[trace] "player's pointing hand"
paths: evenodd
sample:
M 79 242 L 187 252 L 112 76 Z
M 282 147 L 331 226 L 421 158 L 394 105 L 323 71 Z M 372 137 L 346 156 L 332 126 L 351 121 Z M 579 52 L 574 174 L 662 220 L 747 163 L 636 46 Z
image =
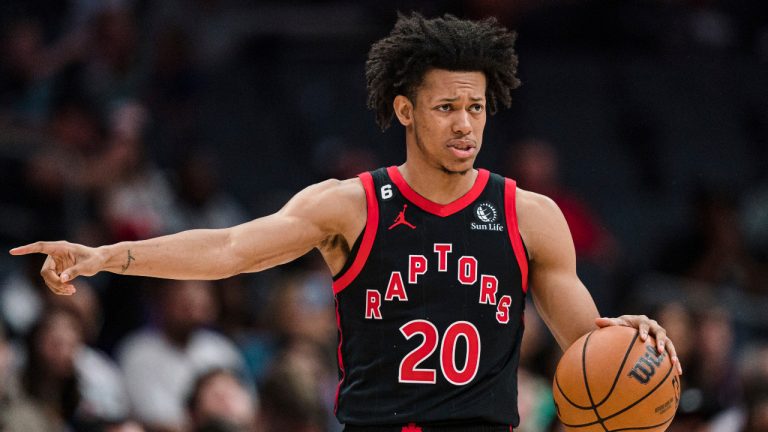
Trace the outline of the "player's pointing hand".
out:
M 614 325 L 632 327 L 639 330 L 641 340 L 646 341 L 649 335 L 653 336 L 656 340 L 657 350 L 660 353 L 667 350 L 673 363 L 676 367 L 679 374 L 682 374 L 682 368 L 673 343 L 667 336 L 666 330 L 655 320 L 651 319 L 644 315 L 624 315 L 617 318 L 597 318 L 595 322 L 598 327 L 606 327 Z
M 61 295 L 72 295 L 77 291 L 71 281 L 78 276 L 92 276 L 101 270 L 102 258 L 96 249 L 64 241 L 56 242 L 37 242 L 9 250 L 12 255 L 25 255 L 35 253 L 47 254 L 47 258 L 44 263 L 40 272 L 47 286 L 55 293 Z

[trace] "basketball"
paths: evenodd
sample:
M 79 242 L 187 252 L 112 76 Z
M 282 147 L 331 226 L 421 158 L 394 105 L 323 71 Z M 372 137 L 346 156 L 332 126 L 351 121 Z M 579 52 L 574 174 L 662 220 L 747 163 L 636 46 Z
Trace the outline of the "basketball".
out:
M 641 341 L 638 329 L 620 326 L 612 326 L 593 331 L 583 336 L 568 348 L 559 362 L 553 383 L 553 394 L 558 416 L 567 431 L 582 432 L 601 432 L 641 430 L 645 432 L 660 432 L 666 430 L 672 421 L 678 406 L 680 394 L 680 378 L 667 353 L 657 353 L 655 339 L 650 335 L 645 342 Z

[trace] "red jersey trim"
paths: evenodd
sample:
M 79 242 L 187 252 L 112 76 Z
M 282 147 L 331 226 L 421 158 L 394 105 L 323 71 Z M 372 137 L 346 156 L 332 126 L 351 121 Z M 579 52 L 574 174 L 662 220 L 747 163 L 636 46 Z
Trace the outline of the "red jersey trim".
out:
M 387 170 L 388 175 L 400 191 L 404 197 L 426 212 L 442 217 L 446 217 L 461 211 L 478 198 L 484 189 L 488 182 L 490 174 L 488 170 L 478 169 L 478 175 L 471 189 L 461 197 L 450 203 L 444 205 L 433 202 L 422 196 L 412 189 L 407 183 L 400 173 L 396 166 L 389 166 Z
M 337 294 L 347 287 L 360 273 L 368 258 L 375 238 L 379 222 L 379 210 L 374 188 L 374 182 L 371 174 L 367 172 L 358 175 L 361 180 L 366 194 L 367 214 L 365 229 L 364 229 L 362 241 L 352 264 L 347 271 L 333 282 L 333 293 Z
M 527 293 L 528 287 L 528 261 L 522 239 L 519 230 L 516 209 L 516 181 L 507 178 L 505 181 L 505 211 L 509 237 L 521 272 L 523 293 Z
M 338 403 L 340 391 L 343 382 L 346 376 L 342 354 L 342 350 L 343 336 L 341 328 L 340 318 L 339 311 L 338 299 L 335 299 L 335 306 L 336 320 L 337 326 L 339 333 L 339 342 L 337 350 L 337 357 L 338 365 L 340 372 L 340 378 L 337 387 L 335 395 L 334 404 L 334 414 L 338 413 Z

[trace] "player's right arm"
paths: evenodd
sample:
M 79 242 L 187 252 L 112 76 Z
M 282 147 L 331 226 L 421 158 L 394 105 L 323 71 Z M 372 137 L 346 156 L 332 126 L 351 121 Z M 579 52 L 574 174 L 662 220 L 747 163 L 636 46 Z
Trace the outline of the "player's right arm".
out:
M 339 269 L 345 260 L 347 248 L 333 245 L 352 244 L 365 224 L 365 194 L 359 178 L 342 181 L 330 180 L 310 186 L 297 194 L 278 212 L 240 225 L 224 229 L 199 229 L 138 241 L 123 242 L 94 248 L 64 241 L 52 242 L 38 242 L 12 249 L 10 253 L 14 255 L 41 253 L 48 255 L 40 273 L 51 290 L 59 294 L 71 294 L 76 291 L 71 281 L 78 276 L 89 276 L 105 271 L 120 274 L 176 279 L 195 279 L 202 280 L 219 279 L 243 273 L 260 271 L 296 259 L 316 247 L 321 250 L 332 271 Z

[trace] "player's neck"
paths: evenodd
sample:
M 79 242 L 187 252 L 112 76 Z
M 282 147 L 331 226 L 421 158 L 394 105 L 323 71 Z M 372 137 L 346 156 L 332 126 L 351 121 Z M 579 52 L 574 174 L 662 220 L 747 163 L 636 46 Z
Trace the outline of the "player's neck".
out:
M 412 161 L 407 161 L 398 167 L 400 173 L 411 188 L 420 195 L 429 200 L 438 204 L 447 204 L 452 202 L 469 192 L 476 180 L 478 173 L 477 169 L 472 169 L 464 174 L 454 173 L 448 173 L 442 170 L 432 167 L 424 166 L 420 166 Z

